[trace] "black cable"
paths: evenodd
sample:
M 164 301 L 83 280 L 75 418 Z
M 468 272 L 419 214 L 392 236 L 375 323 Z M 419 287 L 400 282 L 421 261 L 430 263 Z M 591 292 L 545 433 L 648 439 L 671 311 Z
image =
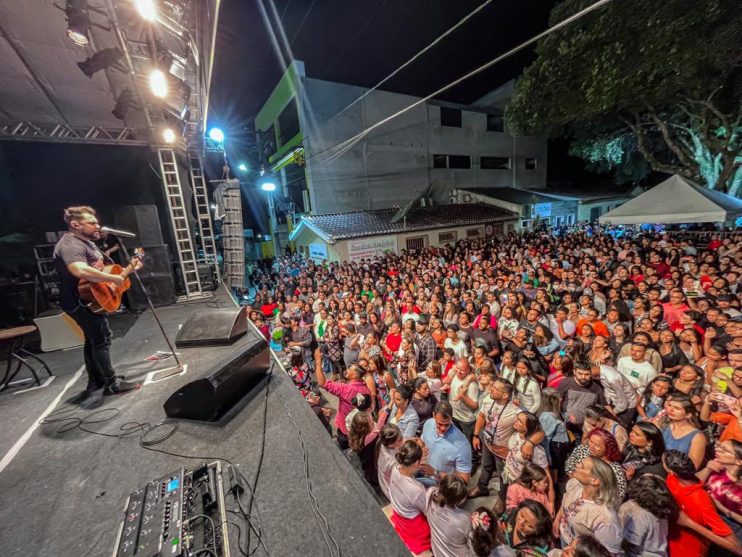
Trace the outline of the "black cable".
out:
M 86 428 L 84 425 L 106 423 L 120 415 L 120 408 L 110 408 L 99 410 L 80 416 L 74 416 L 72 410 L 81 410 L 76 406 L 72 405 L 52 412 L 40 421 L 40 425 L 62 424 L 54 433 L 59 434 L 67 433 L 77 429 L 90 434 L 111 438 L 124 438 L 140 432 L 139 444 L 143 449 L 164 454 L 175 457 L 203 461 L 221 461 L 226 463 L 234 470 L 251 491 L 252 499 L 254 499 L 254 494 L 248 481 L 232 462 L 225 458 L 220 457 L 197 455 L 185 455 L 153 447 L 172 437 L 179 428 L 179 424 L 170 420 L 164 420 L 153 426 L 149 423 L 133 422 L 126 422 L 118 428 L 121 433 L 107 433 Z M 256 550 L 261 544 L 270 557 L 270 553 L 263 539 L 261 527 L 256 527 L 248 514 L 241 508 L 241 513 L 251 529 L 258 536 L 258 544 Z M 161 428 L 166 428 L 164 433 L 152 439 L 148 437 Z M 255 501 L 256 510 L 260 518 L 259 507 Z
M 247 515 L 251 517 L 253 504 L 255 499 L 257 486 L 262 468 L 265 450 L 265 444 L 267 428 L 267 417 L 268 405 L 269 389 L 272 378 L 272 369 L 268 375 L 268 380 L 266 384 L 264 404 L 260 454 L 254 480 L 252 485 L 250 488 L 251 494 L 248 507 Z M 248 555 L 252 555 L 253 553 L 250 549 L 250 532 L 248 529 L 247 538 Z M 241 505 L 240 498 L 236 497 L 241 510 L 242 510 Z M 257 545 L 255 549 L 256 551 L 258 546 Z
M 329 524 L 326 518 L 319 508 L 318 502 L 312 491 L 312 484 L 309 472 L 309 454 L 303 436 L 302 431 L 290 411 L 283 397 L 281 395 L 278 387 L 276 392 L 287 416 L 297 433 L 302 450 L 303 463 L 304 465 L 303 472 L 308 496 L 310 500 L 312 511 L 319 526 L 326 545 L 331 555 L 334 556 L 333 550 L 330 542 L 334 545 L 338 557 L 341 557 L 341 551 L 337 542 L 334 538 L 331 533 Z
M 238 549 L 243 556 L 248 557 L 248 555 L 242 548 L 241 543 L 242 531 L 239 525 L 229 520 L 225 520 L 222 524 L 230 524 L 234 526 L 238 529 Z M 232 511 L 228 510 L 227 512 L 232 512 L 230 513 L 239 514 Z

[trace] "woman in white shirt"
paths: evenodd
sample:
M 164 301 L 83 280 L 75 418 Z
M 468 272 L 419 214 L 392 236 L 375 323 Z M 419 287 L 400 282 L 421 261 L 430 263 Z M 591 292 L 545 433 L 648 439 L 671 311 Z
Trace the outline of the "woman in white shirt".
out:
M 509 451 L 505 459 L 505 464 L 501 482 L 500 499 L 505 503 L 508 486 L 517 481 L 521 475 L 525 461 L 530 460 L 534 464 L 541 467 L 544 471 L 548 471 L 548 460 L 544 448 L 540 445 L 533 446 L 532 456 L 527 460 L 520 451 L 529 438 L 540 429 L 539 419 L 533 414 L 526 411 L 518 413 L 513 424 L 514 432 L 508 442 Z M 553 502 L 553 489 L 550 483 L 549 494 Z
M 398 426 L 389 424 L 382 428 L 379 435 L 380 443 L 379 452 L 377 462 L 378 483 L 382 491 L 388 500 L 391 499 L 389 491 L 392 469 L 397 466 L 396 456 L 397 450 L 404 444 L 404 439 Z
M 628 557 L 667 557 L 668 519 L 677 513 L 677 505 L 666 484 L 661 478 L 651 474 L 643 474 L 630 483 L 627 492 L 627 501 L 620 506 L 619 513 L 619 519 L 623 528 L 624 546 Z
M 426 508 L 425 513 L 431 530 L 431 547 L 435 557 L 470 557 L 468 542 L 470 527 L 470 514 L 458 507 L 467 500 L 467 484 L 458 476 L 453 473 L 444 477 L 438 486 L 429 488 L 426 495 Z
M 563 548 L 569 546 L 575 538 L 581 535 L 591 534 L 612 554 L 618 556 L 623 555 L 622 543 L 623 539 L 623 530 L 614 506 L 619 498 L 614 473 L 606 463 L 597 458 L 588 457 L 579 463 L 572 477 L 567 484 L 561 507 L 555 518 L 553 532 L 555 537 L 559 537 Z
M 415 554 L 431 549 L 431 537 L 429 525 L 424 513 L 426 506 L 426 492 L 424 486 L 415 479 L 415 475 L 421 468 L 422 464 L 423 450 L 416 440 L 406 440 L 394 455 L 398 465 L 392 469 L 389 487 L 389 493 L 393 511 L 390 518 L 395 530 L 410 551 Z
M 515 365 L 516 375 L 513 380 L 514 392 L 514 398 L 520 407 L 532 413 L 536 413 L 539 409 L 541 404 L 541 390 L 538 381 L 535 379 L 533 370 L 529 361 L 525 359 L 519 359 Z

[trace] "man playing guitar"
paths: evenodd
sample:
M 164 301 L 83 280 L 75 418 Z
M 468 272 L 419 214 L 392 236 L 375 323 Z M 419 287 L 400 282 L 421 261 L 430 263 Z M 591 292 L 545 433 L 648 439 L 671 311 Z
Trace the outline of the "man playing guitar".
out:
M 110 359 L 111 333 L 106 316 L 89 311 L 81 302 L 78 292 L 78 285 L 81 280 L 97 283 L 112 283 L 117 286 L 121 286 L 125 279 L 121 276 L 102 272 L 104 265 L 104 255 L 94 243 L 101 238 L 100 226 L 93 208 L 86 206 L 77 206 L 64 209 L 64 219 L 69 229 L 57 243 L 54 250 L 54 258 L 61 282 L 61 306 L 77 323 L 83 331 L 85 336 L 84 353 L 85 365 L 88 376 L 88 383 L 85 393 L 89 395 L 102 388 L 104 394 L 120 394 L 140 388 L 138 383 L 122 380 L 115 372 Z M 131 263 L 133 270 L 137 270 L 142 267 L 141 260 L 134 258 Z

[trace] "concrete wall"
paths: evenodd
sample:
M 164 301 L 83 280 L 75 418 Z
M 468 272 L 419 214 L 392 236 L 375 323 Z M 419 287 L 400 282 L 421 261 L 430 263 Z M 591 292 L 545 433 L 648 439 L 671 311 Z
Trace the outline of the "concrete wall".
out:
M 452 188 L 505 187 L 509 186 L 544 187 L 546 172 L 546 140 L 537 138 L 514 138 L 505 133 L 486 131 L 487 117 L 485 112 L 462 111 L 462 128 L 441 126 L 439 105 L 423 103 L 396 117 L 368 134 L 342 152 L 331 148 L 419 100 L 415 97 L 376 90 L 338 116 L 340 111 L 367 91 L 363 88 L 312 79 L 304 78 L 300 117 L 306 152 L 306 171 L 312 209 L 315 214 L 386 208 L 401 205 L 424 192 L 432 185 L 430 196 L 440 203 L 447 203 Z M 471 169 L 433 169 L 433 156 L 437 155 L 466 155 L 471 157 Z M 511 157 L 511 169 L 485 170 L 480 168 L 481 156 Z M 525 170 L 525 158 L 537 158 L 536 170 Z

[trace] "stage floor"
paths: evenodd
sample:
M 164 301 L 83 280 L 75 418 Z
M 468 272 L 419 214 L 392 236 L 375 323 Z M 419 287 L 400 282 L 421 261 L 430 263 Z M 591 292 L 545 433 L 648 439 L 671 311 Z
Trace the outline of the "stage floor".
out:
M 17 393 L 15 388 L 0 394 L 0 413 L 3 423 L 0 433 L 0 556 L 107 556 L 113 553 L 127 495 L 152 480 L 180 467 L 193 467 L 208 459 L 223 458 L 235 463 L 250 483 L 254 482 L 264 441 L 264 453 L 255 499 L 264 541 L 272 557 L 317 555 L 374 556 L 409 555 L 369 491 L 280 368 L 273 364 L 272 374 L 242 400 L 237 409 L 218 425 L 181 421 L 175 435 L 152 448 L 199 459 L 191 459 L 149 451 L 139 445 L 139 434 L 123 437 L 108 437 L 77 430 L 62 431 L 70 421 L 39 425 L 40 418 L 53 409 L 52 417 L 75 417 L 89 420 L 85 428 L 105 434 L 121 435 L 120 427 L 128 422 L 156 424 L 166 418 L 161 405 L 178 387 L 202 375 L 214 362 L 244 348 L 251 342 L 247 336 L 230 346 L 180 349 L 181 360 L 188 365 L 187 373 L 145 386 L 136 393 L 103 398 L 103 405 L 94 410 L 83 410 L 69 402 L 85 388 L 81 349 L 43 355 L 57 377 L 48 387 Z M 114 340 L 112 355 L 118 370 L 131 378 L 143 379 L 150 371 L 168 366 L 170 361 L 149 363 L 143 359 L 159 350 L 167 350 L 150 312 L 143 313 L 123 337 Z M 172 339 L 189 314 L 230 305 L 227 292 L 219 291 L 213 299 L 161 308 L 157 312 Z M 307 450 L 311 493 L 340 551 L 323 535 L 324 523 L 311 502 L 304 470 L 304 456 L 300 436 Z M 230 527 L 232 555 L 240 555 L 236 529 Z M 245 551 L 247 522 L 232 514 L 232 518 L 242 529 L 242 547 Z M 227 506 L 237 508 L 230 495 Z M 266 555 L 262 546 L 254 555 Z

